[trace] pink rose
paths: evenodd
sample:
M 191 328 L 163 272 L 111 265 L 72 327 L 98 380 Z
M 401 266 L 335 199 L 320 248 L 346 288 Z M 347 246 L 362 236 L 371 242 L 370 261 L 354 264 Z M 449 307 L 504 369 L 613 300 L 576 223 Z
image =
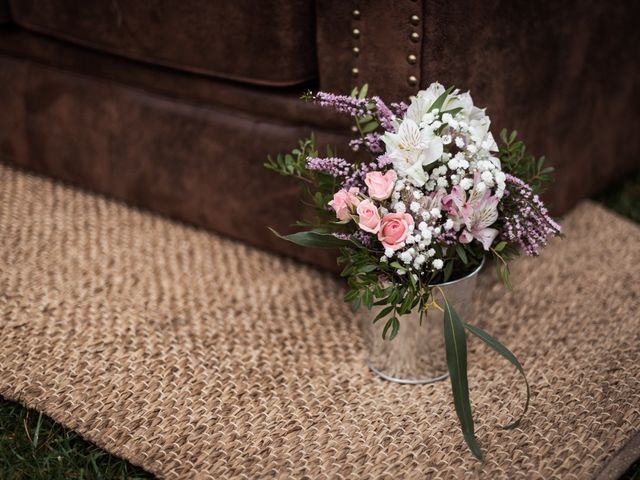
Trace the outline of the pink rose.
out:
M 390 197 L 394 188 L 397 176 L 395 170 L 390 170 L 383 174 L 382 172 L 376 171 L 370 172 L 366 174 L 365 180 L 364 180 L 368 188 L 368 192 L 370 197 L 375 200 L 383 200 Z
M 351 212 L 351 208 L 358 205 L 361 202 L 357 195 L 359 192 L 359 188 L 353 187 L 348 190 L 342 189 L 335 193 L 333 198 L 334 199 L 327 204 L 335 210 L 337 218 L 342 221 L 347 220 L 349 217 Z
M 362 200 L 357 207 L 357 212 L 359 216 L 358 226 L 363 230 L 372 233 L 378 233 L 380 226 L 380 218 L 377 207 L 369 200 Z
M 396 251 L 404 246 L 404 242 L 409 233 L 410 227 L 414 225 L 414 221 L 410 214 L 404 213 L 390 213 L 383 217 L 378 234 L 378 238 L 386 249 L 387 248 Z

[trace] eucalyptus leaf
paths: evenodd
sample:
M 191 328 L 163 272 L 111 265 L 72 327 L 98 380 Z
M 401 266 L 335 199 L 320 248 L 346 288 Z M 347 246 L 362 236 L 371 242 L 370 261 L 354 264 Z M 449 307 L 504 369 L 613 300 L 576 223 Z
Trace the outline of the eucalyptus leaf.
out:
M 455 244 L 455 249 L 458 255 L 464 264 L 467 265 L 468 263 L 468 259 L 465 250 L 460 244 Z
M 300 232 L 288 235 L 282 235 L 270 228 L 271 231 L 278 237 L 304 247 L 328 248 L 353 247 L 357 245 L 351 241 L 338 238 L 331 234 L 322 233 L 315 231 Z
M 522 376 L 525 382 L 526 388 L 526 399 L 524 409 L 520 417 L 511 423 L 501 427 L 505 429 L 512 429 L 519 426 L 528 409 L 530 401 L 530 387 L 523 368 L 519 361 L 511 351 L 497 340 L 478 327 L 465 323 L 465 328 L 482 340 L 493 349 L 513 364 Z
M 475 436 L 473 419 L 469 395 L 467 372 L 467 351 L 465 329 L 463 324 L 455 310 L 443 295 L 444 307 L 444 333 L 447 364 L 451 383 L 455 409 L 459 419 L 464 438 L 473 455 L 481 461 L 483 457 L 482 451 Z
M 375 323 L 388 315 L 392 312 L 394 307 L 392 306 L 388 306 L 380 311 L 376 316 L 373 321 L 373 323 Z
M 359 308 L 361 304 L 361 300 L 359 296 L 356 296 L 352 302 L 351 302 L 350 306 L 353 312 L 356 312 Z
M 414 297 L 410 291 L 408 291 L 405 296 L 400 307 L 399 312 L 402 314 L 407 314 L 411 312 L 412 307 L 414 299 Z
M 392 317 L 386 323 L 382 333 L 383 339 L 387 339 L 387 333 L 389 333 L 389 329 L 391 329 L 388 339 L 390 341 L 394 339 L 397 335 L 399 331 L 400 325 L 398 318 Z
M 400 327 L 400 323 L 398 318 L 395 317 L 391 320 L 393 320 L 392 330 L 390 338 L 390 340 L 393 340 L 397 335 L 399 331 Z
M 453 260 L 451 260 L 447 262 L 447 263 L 444 270 L 444 282 L 447 282 L 450 278 L 453 272 L 454 263 Z
M 371 290 L 369 289 L 365 289 L 362 295 L 362 303 L 366 308 L 370 310 L 372 308 L 373 302 L 373 294 Z
M 393 318 L 389 318 L 391 319 L 388 319 L 383 329 L 382 335 L 383 339 L 386 339 L 387 335 L 388 332 L 391 328 L 393 324 Z
M 354 300 L 358 295 L 358 291 L 356 290 L 351 290 L 345 294 L 343 298 L 345 302 L 350 302 Z
M 358 269 L 358 272 L 363 273 L 368 273 L 373 271 L 377 269 L 378 267 L 377 265 L 371 264 L 367 264 L 365 265 L 364 265 Z

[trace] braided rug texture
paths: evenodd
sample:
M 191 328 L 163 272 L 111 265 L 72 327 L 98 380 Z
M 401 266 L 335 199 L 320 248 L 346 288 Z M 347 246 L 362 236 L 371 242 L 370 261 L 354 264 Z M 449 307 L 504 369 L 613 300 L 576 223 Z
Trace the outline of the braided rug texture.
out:
M 136 209 L 0 165 L 0 395 L 43 411 L 100 446 L 164 478 L 455 478 L 463 476 L 498 478 L 584 479 L 596 476 L 640 429 L 639 228 L 591 203 L 584 203 L 564 220 L 567 239 L 555 242 L 538 261 L 519 261 L 513 269 L 514 293 L 505 290 L 488 270 L 480 278 L 477 322 L 506 343 L 524 364 L 533 392 L 531 409 L 521 427 L 512 431 L 498 429 L 522 408 L 523 385 L 511 366 L 479 342 L 470 339 L 470 386 L 479 439 L 486 453 L 485 463 L 477 462 L 466 449 L 454 412 L 448 381 L 426 386 L 397 385 L 374 377 L 365 366 L 358 324 L 341 301 L 342 284 L 329 274 Z

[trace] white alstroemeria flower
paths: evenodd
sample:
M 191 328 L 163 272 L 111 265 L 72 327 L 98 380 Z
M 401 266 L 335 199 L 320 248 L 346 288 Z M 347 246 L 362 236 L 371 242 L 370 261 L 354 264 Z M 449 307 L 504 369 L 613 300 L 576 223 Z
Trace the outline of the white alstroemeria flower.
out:
M 469 92 L 465 92 L 458 95 L 457 99 L 458 105 L 456 106 L 462 108 L 462 112 L 468 119 L 471 114 L 473 109 L 475 108 L 473 102 L 472 98 Z
M 419 91 L 416 96 L 417 98 L 425 100 L 431 104 L 440 96 L 446 91 L 445 87 L 438 82 L 432 82 L 427 89 Z
M 465 92 L 458 95 L 455 102 L 456 104 L 453 108 L 462 107 L 461 113 L 465 118 L 469 126 L 469 131 L 472 136 L 478 139 L 478 143 L 484 148 L 489 151 L 498 151 L 497 145 L 492 135 L 489 130 L 491 122 L 484 109 L 477 108 L 473 103 L 472 97 L 469 92 Z
M 425 115 L 426 115 L 433 102 L 432 100 L 425 98 L 417 97 L 413 96 L 415 97 L 411 97 L 411 102 L 405 114 L 405 119 L 411 120 L 417 124 L 421 124 Z
M 422 90 L 417 93 L 416 96 L 411 97 L 411 102 L 405 115 L 405 119 L 409 119 L 419 124 L 423 122 L 425 116 L 429 111 L 436 99 L 445 92 L 444 86 L 437 82 L 433 82 L 426 90 Z M 449 104 L 453 97 L 450 94 L 441 110 L 450 109 Z M 452 91 L 452 95 L 456 94 Z
M 422 186 L 427 180 L 423 167 L 432 163 L 439 159 L 443 152 L 443 145 L 441 139 L 433 134 L 430 129 L 420 129 L 415 121 L 405 118 L 398 129 L 398 133 L 387 132 L 381 137 L 386 146 L 386 152 L 392 160 L 394 168 L 401 177 L 409 177 L 416 186 Z

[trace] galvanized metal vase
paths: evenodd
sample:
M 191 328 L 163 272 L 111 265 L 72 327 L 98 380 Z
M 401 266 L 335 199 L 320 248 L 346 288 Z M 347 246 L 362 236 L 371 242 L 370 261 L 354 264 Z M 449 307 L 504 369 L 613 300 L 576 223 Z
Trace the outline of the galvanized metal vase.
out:
M 369 309 L 362 309 L 361 322 L 367 353 L 366 363 L 373 372 L 384 379 L 395 382 L 409 384 L 426 384 L 442 380 L 448 377 L 443 331 L 444 323 L 444 313 L 436 308 L 430 308 L 421 325 L 417 308 L 409 314 L 399 317 L 400 329 L 394 340 L 386 340 L 381 337 L 385 321 L 380 321 L 374 324 L 373 320 L 384 306 Z M 472 318 L 473 311 L 472 298 L 476 286 L 477 276 L 483 265 L 484 261 L 473 272 L 462 278 L 438 285 L 463 320 Z M 436 287 L 433 291 L 437 305 L 444 305 L 440 291 Z

